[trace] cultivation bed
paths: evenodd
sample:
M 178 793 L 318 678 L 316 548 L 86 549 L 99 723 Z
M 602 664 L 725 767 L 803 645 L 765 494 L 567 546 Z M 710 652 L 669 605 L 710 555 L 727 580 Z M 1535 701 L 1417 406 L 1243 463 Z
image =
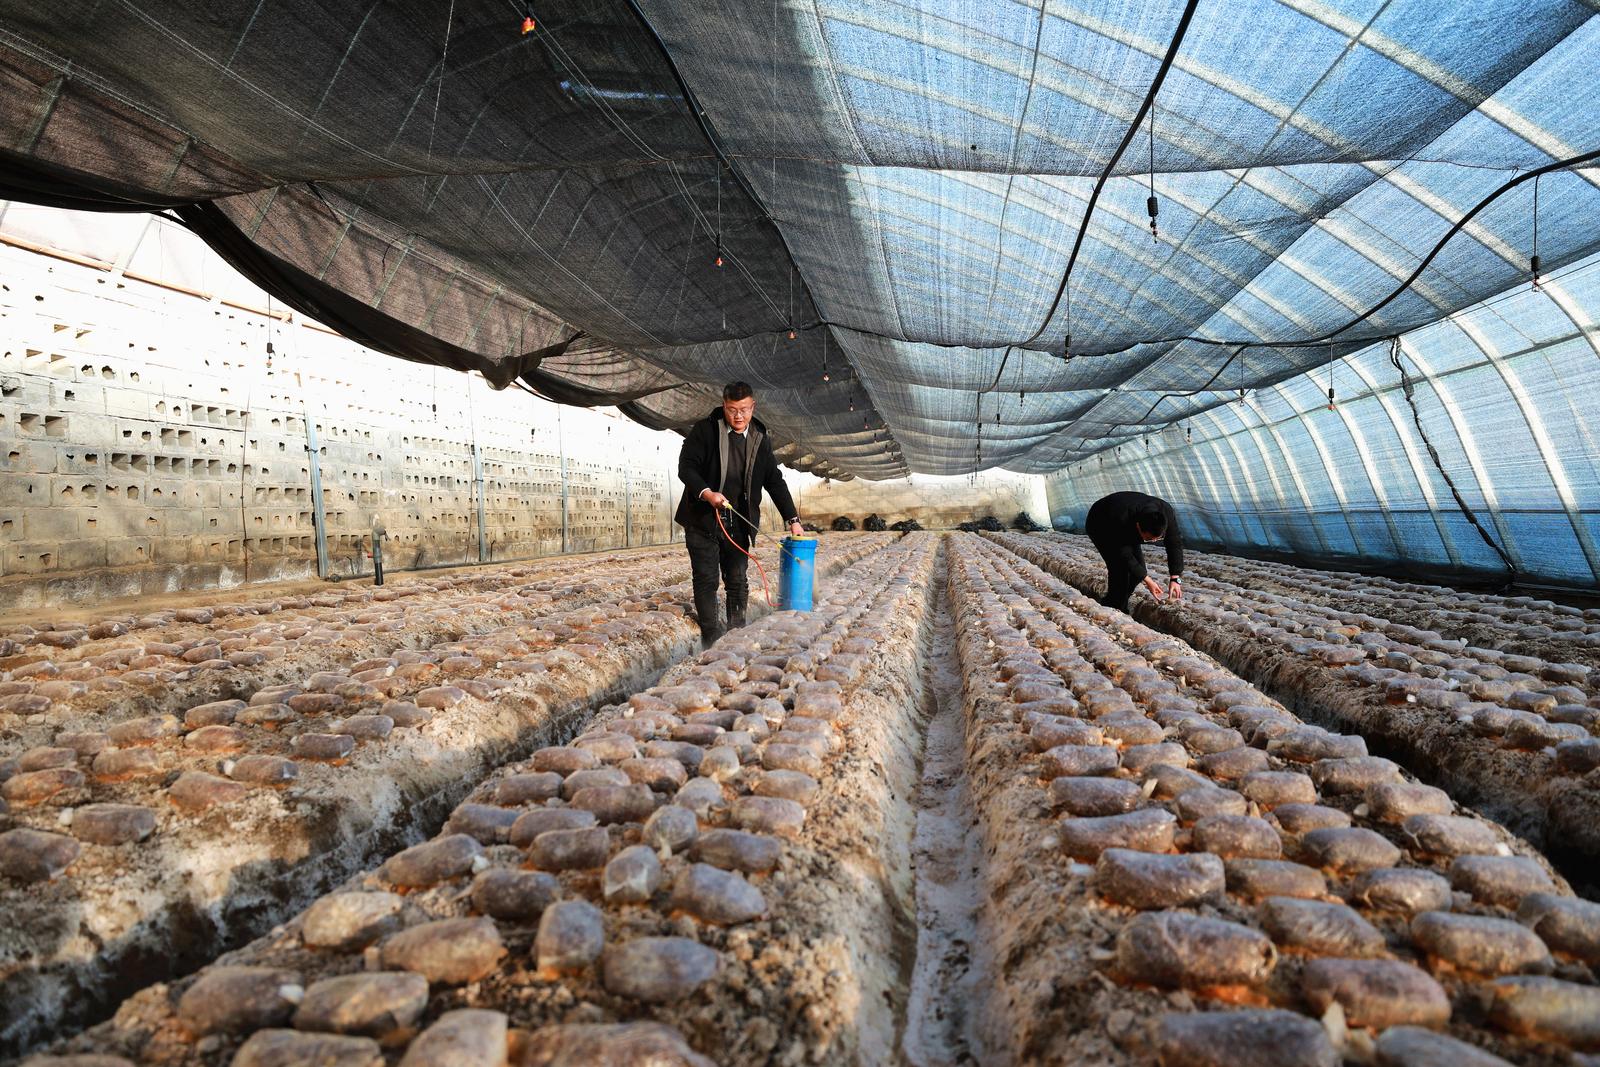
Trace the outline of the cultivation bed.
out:
M 717 1063 L 883 1062 L 892 1058 L 911 953 L 910 804 L 917 771 L 921 674 L 938 539 L 915 534 L 852 565 L 828 584 L 814 612 L 770 614 L 594 717 L 578 737 L 502 767 L 459 806 L 439 836 L 354 879 L 294 920 L 184 981 L 153 987 L 127 1001 L 115 1017 L 56 1050 L 111 1054 L 150 1064 L 302 1062 L 335 1043 L 342 1063 L 503 1063 L 532 1063 L 627 1062 L 623 1048 L 657 1047 L 660 1063 Z M 435 1060 L 446 1041 L 487 1047 Z
M 987 984 L 988 1041 L 1010 1062 L 1195 1065 L 1478 1064 L 1565 1064 L 1600 1047 L 1600 995 L 1593 968 L 1600 963 L 1600 906 L 1577 898 L 1531 846 L 1411 778 L 1395 763 L 1366 755 L 1360 738 L 1304 725 L 1283 707 L 1185 644 L 1092 602 L 1068 585 L 998 546 L 965 541 L 952 548 L 950 579 L 967 690 L 970 784 L 988 855 L 986 923 L 995 966 Z
M 1192 575 L 1182 605 L 1166 608 L 1136 594 L 1135 616 L 1192 643 L 1310 719 L 1361 734 L 1373 748 L 1532 841 L 1590 897 L 1600 891 L 1600 699 L 1600 673 L 1570 661 L 1553 663 L 1428 632 L 1351 609 L 1330 608 L 1250 582 Z M 996 539 L 1085 591 L 1098 592 L 1104 585 L 1104 565 L 1085 539 L 1000 535 Z
M 238 696 L 192 704 L 193 692 L 152 680 L 134 681 L 156 713 L 127 718 L 103 706 L 78 715 L 69 697 L 43 715 L 57 731 L 5 769 L 6 812 L 0 813 L 0 904 L 11 918 L 0 932 L 0 989 L 8 1003 L 0 1055 L 104 1014 L 118 999 L 154 979 L 182 974 L 257 934 L 362 867 L 435 829 L 458 800 L 494 766 L 558 735 L 597 704 L 648 683 L 699 643 L 688 581 L 663 586 L 661 575 L 673 576 L 681 552 L 669 562 L 658 553 L 623 554 L 600 576 L 563 566 L 569 577 L 527 582 L 485 593 L 481 584 L 506 581 L 496 574 L 447 583 L 446 589 L 373 604 L 375 590 L 313 607 L 331 642 L 283 649 L 269 676 L 248 673 L 262 664 L 217 669 Z M 829 539 L 817 566 L 825 575 L 893 541 L 892 535 Z M 358 621 L 407 603 L 415 609 L 396 626 Z

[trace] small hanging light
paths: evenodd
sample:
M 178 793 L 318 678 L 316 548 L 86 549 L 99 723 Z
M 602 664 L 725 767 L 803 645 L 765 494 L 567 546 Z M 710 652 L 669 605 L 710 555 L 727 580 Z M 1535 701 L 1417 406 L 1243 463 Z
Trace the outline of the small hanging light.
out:
M 1541 258 L 1538 253 L 1538 200 L 1539 178 L 1537 175 L 1534 182 L 1533 201 L 1533 218 L 1532 251 L 1530 266 L 1532 281 L 1532 291 L 1536 293 L 1542 292 L 1541 279 Z
M 1185 428 L 1185 438 L 1186 444 L 1192 443 L 1192 428 L 1187 426 Z
M 1328 403 L 1326 408 L 1331 411 L 1335 410 L 1334 362 L 1330 362 L 1329 367 L 1329 382 L 1327 392 Z
M 713 266 L 720 269 L 724 264 L 721 228 L 721 195 L 720 191 L 721 177 L 721 168 L 720 163 L 717 168 L 715 185 L 716 191 L 716 227 L 715 231 L 716 253 Z
M 521 34 L 524 36 L 534 31 L 536 27 L 536 21 L 530 4 L 524 9 L 525 13 L 521 23 Z
M 1153 240 L 1159 241 L 1158 224 L 1159 204 L 1154 187 L 1154 135 L 1155 105 L 1152 100 L 1149 129 L 1149 195 L 1147 199 L 1147 210 L 1149 217 L 1149 225 Z
M 796 339 L 796 331 L 791 327 L 787 332 L 787 336 L 788 340 L 792 341 Z

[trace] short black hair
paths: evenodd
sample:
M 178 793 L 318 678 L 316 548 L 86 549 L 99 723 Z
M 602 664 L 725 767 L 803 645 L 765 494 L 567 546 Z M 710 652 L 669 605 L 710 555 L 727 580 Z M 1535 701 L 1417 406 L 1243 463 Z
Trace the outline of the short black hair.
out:
M 725 384 L 722 391 L 722 397 L 724 401 L 733 402 L 739 401 L 753 396 L 753 388 L 745 381 L 735 381 Z
M 1140 513 L 1136 516 L 1136 522 L 1138 527 L 1144 535 L 1160 538 L 1164 536 L 1167 528 L 1167 520 L 1164 512 L 1159 509 L 1151 509 Z

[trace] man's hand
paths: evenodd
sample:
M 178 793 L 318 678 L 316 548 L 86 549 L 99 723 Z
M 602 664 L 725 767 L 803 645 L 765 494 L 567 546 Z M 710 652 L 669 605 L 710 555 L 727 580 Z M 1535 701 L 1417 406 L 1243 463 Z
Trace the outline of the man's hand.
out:
M 1168 594 L 1171 601 L 1176 602 L 1181 600 L 1183 593 L 1179 578 L 1176 576 L 1172 576 L 1169 583 Z
M 805 532 L 799 521 L 794 521 L 789 526 L 789 531 L 791 535 L 798 538 L 803 536 Z
M 702 492 L 701 499 L 710 504 L 715 508 L 722 508 L 728 506 L 728 499 L 722 494 L 714 490 L 708 489 Z
M 1156 601 L 1160 602 L 1165 599 L 1165 594 L 1160 583 L 1151 577 L 1147 576 L 1144 580 L 1144 584 L 1150 594 Z

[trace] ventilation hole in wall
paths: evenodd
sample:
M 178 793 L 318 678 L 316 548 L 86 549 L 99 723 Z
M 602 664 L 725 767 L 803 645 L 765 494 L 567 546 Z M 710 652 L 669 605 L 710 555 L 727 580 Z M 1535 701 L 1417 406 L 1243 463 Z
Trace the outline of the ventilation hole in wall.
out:
M 70 500 L 74 499 L 76 494 L 74 488 L 71 486 L 64 486 L 61 495 L 63 500 Z
M 89 518 L 85 520 L 87 528 L 91 530 L 95 529 L 97 525 L 97 519 Z
M 64 390 L 64 401 L 71 401 L 75 400 L 75 394 L 73 390 Z
M 155 516 L 147 516 L 146 523 L 146 528 L 154 528 L 159 525 L 158 520 Z
M 0 520 L 0 533 L 10 533 L 12 530 L 14 525 L 13 520 L 8 519 Z
M 126 498 L 130 500 L 138 500 L 138 489 L 134 486 L 127 486 L 125 492 Z
M 134 383 L 141 381 L 140 375 L 137 371 L 129 372 L 129 380 Z M 142 555 L 143 550 L 139 549 Z

